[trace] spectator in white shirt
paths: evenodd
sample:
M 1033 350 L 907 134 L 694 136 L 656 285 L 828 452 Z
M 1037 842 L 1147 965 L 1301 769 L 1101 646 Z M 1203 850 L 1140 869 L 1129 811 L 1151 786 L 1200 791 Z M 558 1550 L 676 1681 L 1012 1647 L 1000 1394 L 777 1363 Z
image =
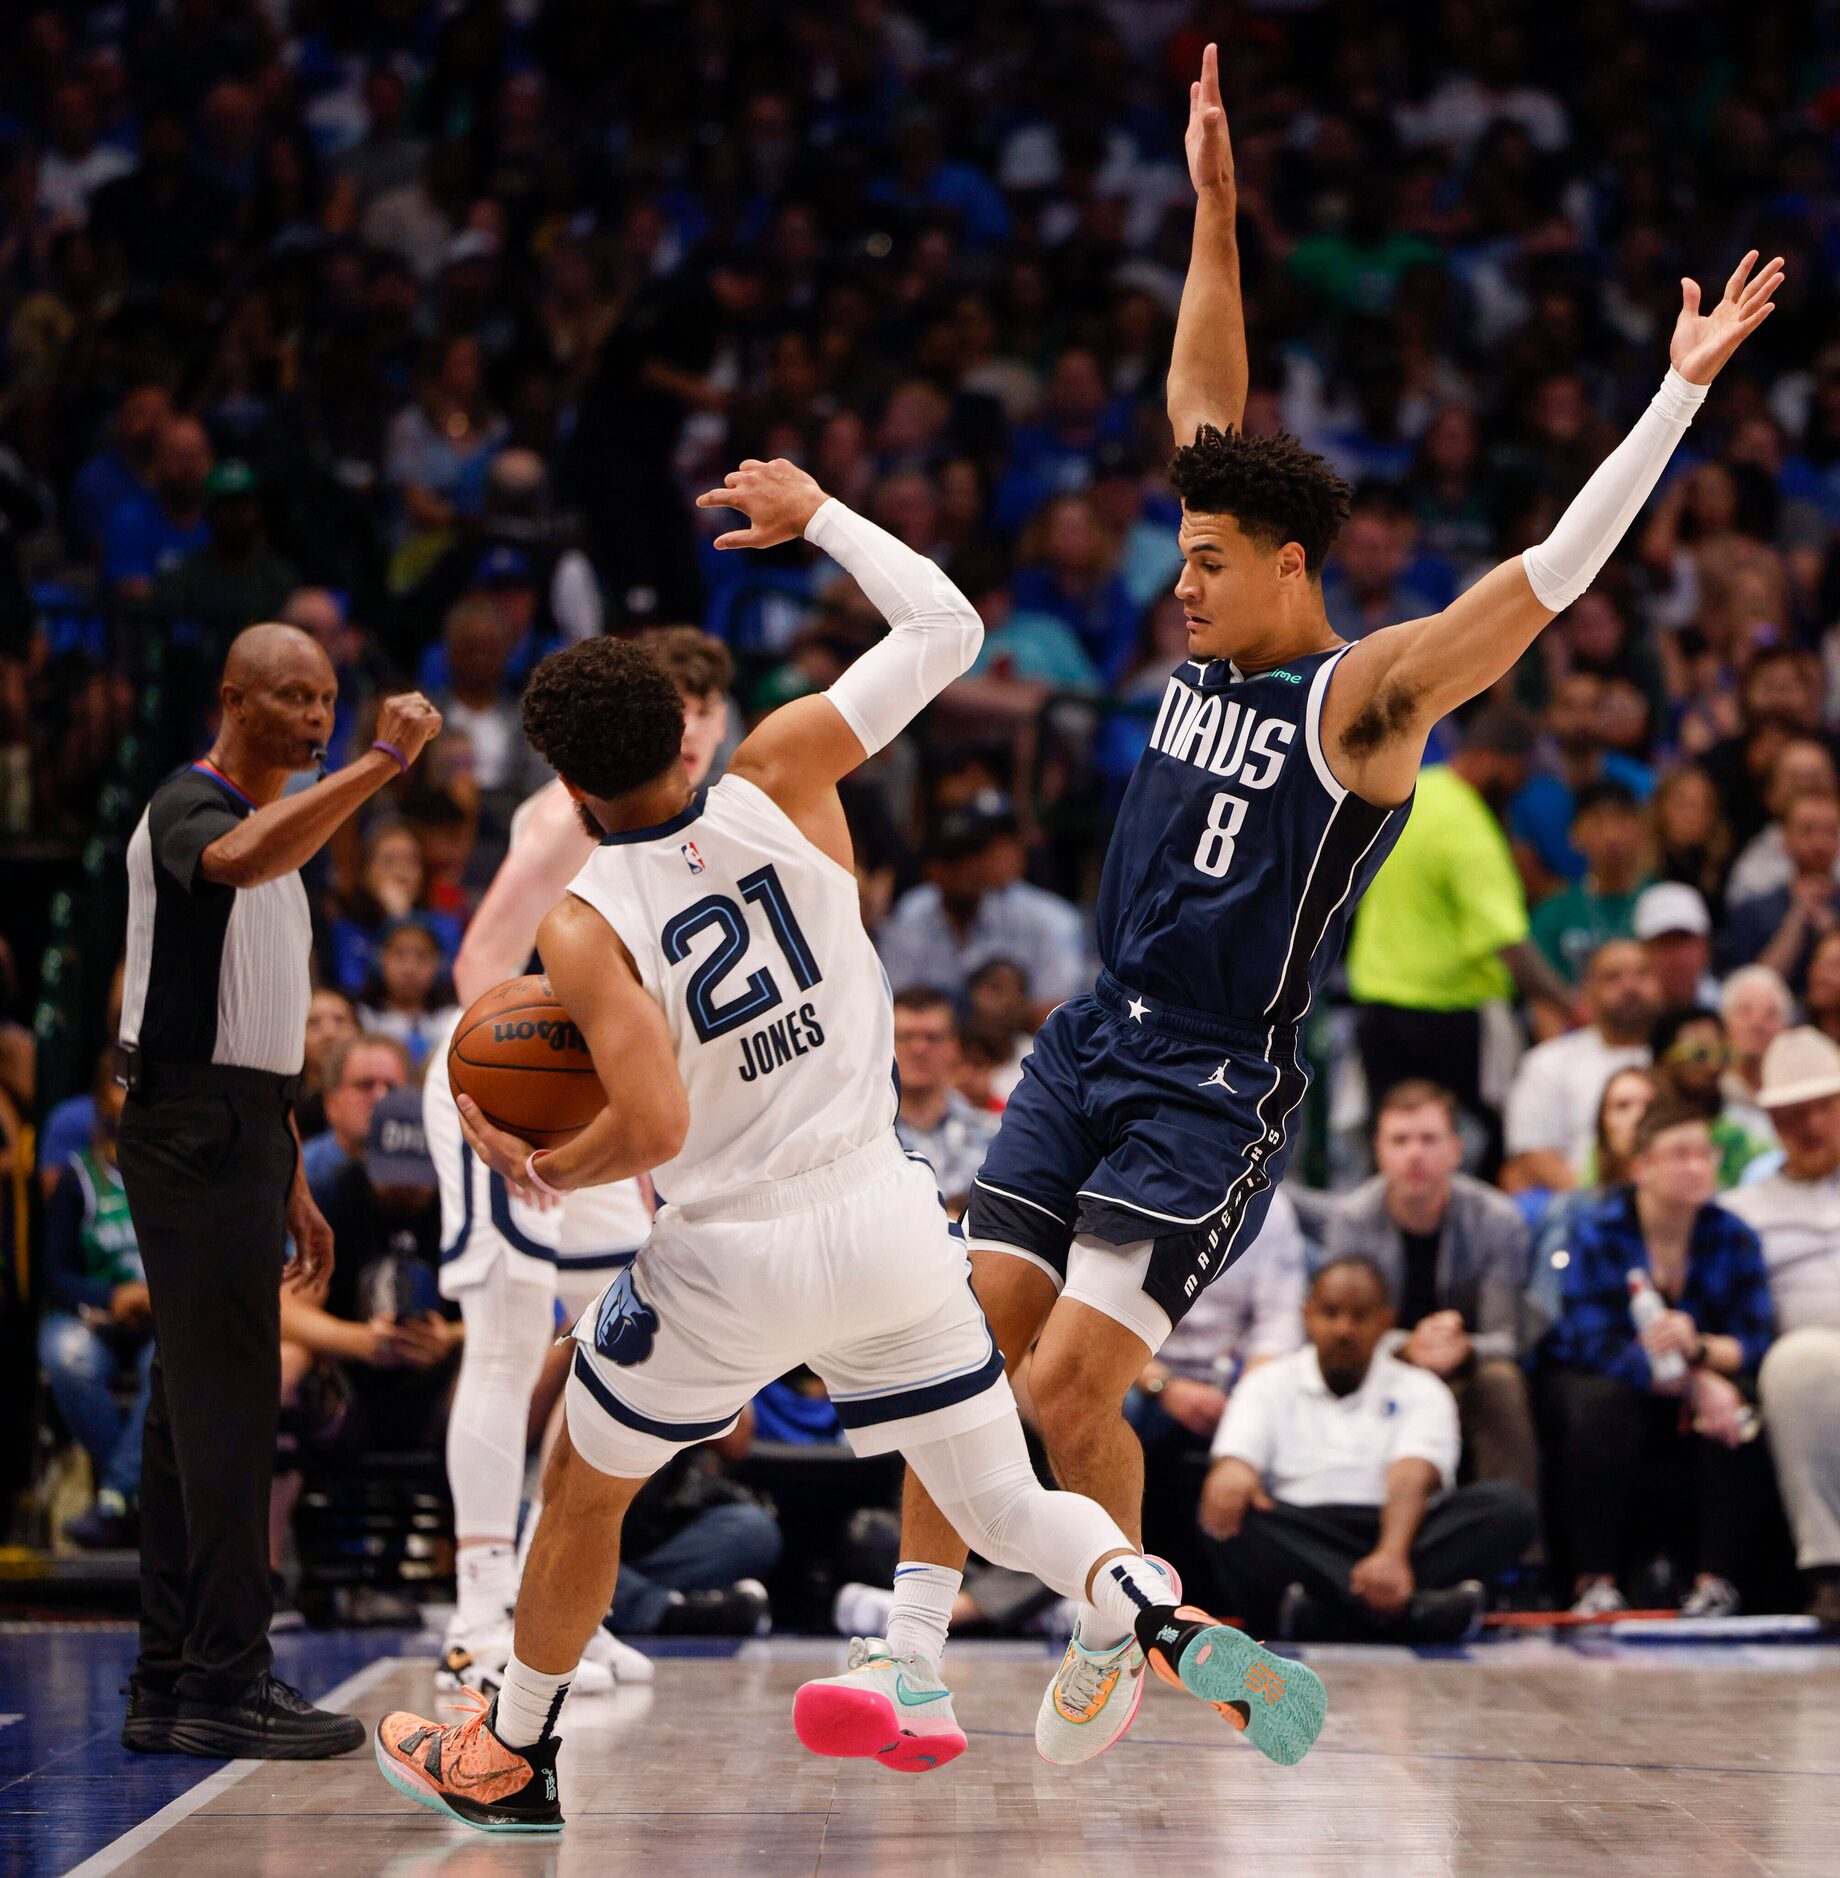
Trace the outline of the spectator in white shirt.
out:
M 929 854 L 929 882 L 900 897 L 877 940 L 893 991 L 928 985 L 960 998 L 970 975 L 991 958 L 1006 958 L 1025 965 L 1037 1021 L 1052 1007 L 1091 987 L 1086 920 L 1069 902 L 1022 879 L 1025 853 L 1013 807 L 998 791 L 987 791 L 944 817 Z
M 1586 1026 L 1537 1046 L 1521 1058 L 1508 1099 L 1505 1126 L 1508 1159 L 1500 1181 L 1509 1193 L 1538 1188 L 1565 1192 L 1577 1186 L 1589 1154 L 1600 1096 L 1610 1076 L 1620 1069 L 1650 1062 L 1649 1031 L 1660 1008 L 1656 977 L 1643 946 L 1630 940 L 1613 940 L 1598 948 L 1588 963 L 1582 988 L 1588 1019 Z
M 1783 1142 L 1784 1166 L 1770 1178 L 1726 1195 L 1723 1202 L 1759 1234 L 1781 1333 L 1764 1359 L 1759 1388 L 1781 1495 L 1795 1535 L 1798 1565 L 1809 1578 L 1810 1613 L 1828 1630 L 1840 1629 L 1840 1047 L 1810 1026 L 1781 1035 L 1766 1052 L 1761 1100 Z
M 1537 1510 L 1525 1489 L 1501 1481 L 1453 1489 L 1459 1454 L 1458 1415 L 1450 1389 L 1437 1377 L 1385 1353 L 1381 1346 L 1393 1323 L 1384 1277 L 1367 1258 L 1342 1258 L 1322 1268 L 1311 1284 L 1303 1315 L 1309 1347 L 1265 1365 L 1234 1390 L 1213 1443 L 1214 1462 L 1203 1491 L 1198 1519 L 1230 1604 L 1252 1629 L 1289 1636 L 1453 1640 L 1472 1632 L 1486 1609 L 1485 1583 L 1519 1559 L 1535 1537 Z

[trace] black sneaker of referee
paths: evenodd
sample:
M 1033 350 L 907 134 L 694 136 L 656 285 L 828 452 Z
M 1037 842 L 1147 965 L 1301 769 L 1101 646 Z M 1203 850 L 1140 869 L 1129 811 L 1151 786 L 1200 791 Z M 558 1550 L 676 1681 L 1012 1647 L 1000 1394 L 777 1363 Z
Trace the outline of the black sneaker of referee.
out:
M 365 1745 L 367 1728 L 360 1718 L 317 1708 L 294 1688 L 271 1673 L 260 1677 L 234 1702 L 222 1704 L 180 1699 L 169 1736 L 177 1750 L 198 1756 L 231 1759 L 329 1759 Z
M 138 1678 L 131 1678 L 126 1688 L 127 1708 L 120 1739 L 124 1750 L 147 1753 L 183 1752 L 171 1741 L 171 1729 L 178 1712 L 178 1699 L 170 1693 L 156 1690 Z

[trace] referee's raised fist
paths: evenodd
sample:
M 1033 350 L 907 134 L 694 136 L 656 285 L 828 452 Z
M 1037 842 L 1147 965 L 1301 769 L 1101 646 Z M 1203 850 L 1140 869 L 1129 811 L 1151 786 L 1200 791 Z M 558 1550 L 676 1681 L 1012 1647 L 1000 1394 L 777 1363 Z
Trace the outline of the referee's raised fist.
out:
M 442 715 L 420 692 L 412 692 L 388 697 L 381 705 L 376 734 L 379 741 L 389 743 L 401 750 L 407 762 L 414 762 L 428 742 L 442 729 Z

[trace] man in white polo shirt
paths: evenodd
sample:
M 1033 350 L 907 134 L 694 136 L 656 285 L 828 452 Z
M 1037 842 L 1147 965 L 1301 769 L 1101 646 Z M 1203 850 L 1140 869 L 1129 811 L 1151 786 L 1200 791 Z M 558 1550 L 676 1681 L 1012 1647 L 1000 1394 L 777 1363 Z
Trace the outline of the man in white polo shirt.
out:
M 1803 1027 L 1780 1034 L 1764 1053 L 1760 1100 L 1783 1145 L 1783 1165 L 1769 1178 L 1720 1198 L 1760 1235 L 1781 1334 L 1766 1355 L 1760 1374 L 1760 1391 L 1782 1498 L 1797 1541 L 1797 1563 L 1809 1579 L 1809 1611 L 1828 1629 L 1840 1630 L 1840 1049 L 1817 1028 Z
M 1486 1609 L 1485 1583 L 1519 1559 L 1533 1539 L 1538 1517 L 1531 1495 L 1516 1485 L 1495 1481 L 1452 1490 L 1461 1446 L 1455 1400 L 1443 1381 L 1380 1350 L 1393 1321 L 1384 1277 L 1366 1257 L 1346 1257 L 1324 1266 L 1311 1285 L 1303 1313 L 1308 1346 L 1257 1369 L 1232 1394 L 1215 1440 L 1198 1518 L 1214 1565 L 1239 1615 L 1253 1630 L 1309 1639 L 1382 1637 L 1400 1641 L 1451 1641 L 1472 1632 Z

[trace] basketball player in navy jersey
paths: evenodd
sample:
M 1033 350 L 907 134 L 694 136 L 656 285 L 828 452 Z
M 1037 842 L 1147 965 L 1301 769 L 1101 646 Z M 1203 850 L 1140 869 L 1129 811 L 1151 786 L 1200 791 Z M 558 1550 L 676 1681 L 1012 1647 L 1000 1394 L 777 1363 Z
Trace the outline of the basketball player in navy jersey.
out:
M 1488 573 L 1442 613 L 1341 642 L 1325 615 L 1320 575 L 1351 493 L 1326 463 L 1286 435 L 1252 438 L 1238 432 L 1248 382 L 1234 233 L 1235 187 L 1214 46 L 1207 47 L 1185 141 L 1198 212 L 1167 387 L 1184 568 L 1174 590 L 1186 609 L 1190 658 L 1169 679 L 1150 741 L 1123 800 L 1099 889 L 1098 936 L 1103 969 L 1093 993 L 1058 1008 L 1043 1027 L 972 1195 L 966 1223 L 978 1295 L 1011 1366 L 1034 1345 L 1030 1387 L 1059 1484 L 1099 1501 L 1134 1540 L 1140 1538 L 1143 1451 L 1120 1413 L 1127 1391 L 1199 1293 L 1255 1238 L 1289 1153 L 1292 1117 L 1307 1088 L 1297 1029 L 1340 947 L 1356 902 L 1403 828 L 1431 726 L 1507 674 L 1547 623 L 1585 590 L 1643 505 L 1719 369 L 1771 310 L 1783 263 L 1745 257 L 1709 311 L 1686 279 L 1666 378 L 1651 404 L 1542 543 Z M 1038 1711 L 1037 1746 L 1051 1763 L 1083 1762 L 1118 1739 L 1136 1712 L 1146 1664 L 1138 1640 L 1088 1605 Z M 887 1643 L 937 1662 L 965 1554 L 912 1475 Z

